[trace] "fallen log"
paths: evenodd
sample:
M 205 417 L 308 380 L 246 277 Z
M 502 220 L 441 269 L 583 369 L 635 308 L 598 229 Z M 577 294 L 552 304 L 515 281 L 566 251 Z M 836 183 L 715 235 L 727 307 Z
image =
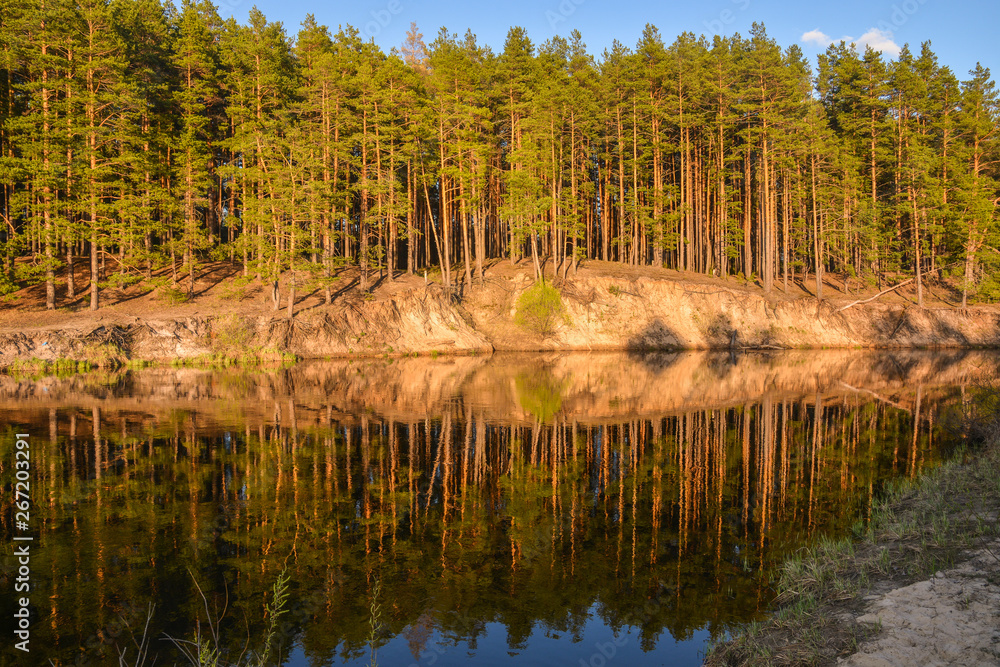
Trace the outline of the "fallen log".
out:
M 870 298 L 862 300 L 858 300 L 839 308 L 837 312 L 841 312 L 853 306 L 868 303 L 886 294 L 896 290 L 912 282 L 914 282 L 915 278 L 910 278 L 888 289 L 882 291 Z M 943 267 L 938 267 L 922 273 L 922 276 L 927 276 L 956 265 L 958 263 L 953 263 Z
M 858 300 L 839 308 L 837 312 L 841 312 L 853 306 L 870 302 L 907 284 L 913 282 L 916 278 L 911 278 L 900 283 L 893 287 L 883 291 L 870 298 L 862 300 Z

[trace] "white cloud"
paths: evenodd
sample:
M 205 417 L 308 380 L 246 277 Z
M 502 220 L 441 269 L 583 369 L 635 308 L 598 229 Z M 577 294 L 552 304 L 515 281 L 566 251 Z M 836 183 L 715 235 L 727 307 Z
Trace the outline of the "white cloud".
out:
M 869 46 L 874 49 L 894 58 L 898 56 L 900 52 L 900 46 L 895 43 L 893 39 L 893 33 L 890 31 L 884 31 L 877 28 L 871 28 L 859 38 L 855 41 L 858 51 L 863 51 L 864 47 Z
M 893 58 L 897 57 L 901 49 L 893 40 L 894 36 L 892 31 L 875 28 L 871 28 L 858 39 L 848 36 L 843 36 L 839 40 L 835 40 L 818 29 L 811 30 L 803 34 L 800 39 L 803 43 L 815 45 L 822 48 L 827 47 L 836 42 L 843 41 L 848 44 L 854 44 L 856 49 L 860 54 L 868 46 Z
M 804 33 L 800 39 L 806 43 L 813 43 L 821 47 L 826 47 L 833 43 L 833 41 L 829 36 L 817 29 Z

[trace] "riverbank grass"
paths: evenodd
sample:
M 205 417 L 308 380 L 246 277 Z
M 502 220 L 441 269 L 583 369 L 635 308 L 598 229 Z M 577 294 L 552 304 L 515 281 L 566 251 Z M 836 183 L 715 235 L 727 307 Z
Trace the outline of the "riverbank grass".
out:
M 79 373 L 89 372 L 93 369 L 93 365 L 86 361 L 79 361 L 71 359 L 64 359 L 44 360 L 36 358 L 25 360 L 16 360 L 3 370 L 16 379 L 35 379 L 45 376 L 65 377 Z
M 77 374 L 86 373 L 96 369 L 115 370 L 129 365 L 130 361 L 117 345 L 106 342 L 88 344 L 81 353 L 82 359 L 68 358 L 42 359 L 35 357 L 26 360 L 16 359 L 9 365 L 1 370 L 18 379 L 36 379 L 46 376 L 66 377 Z
M 61 358 L 46 360 L 36 358 L 15 361 L 0 371 L 18 380 L 38 380 L 44 377 L 53 376 L 62 378 L 74 375 L 90 373 L 97 370 L 110 371 L 137 370 L 161 365 L 174 367 L 211 368 L 243 367 L 256 369 L 262 367 L 288 367 L 298 362 L 298 357 L 291 353 L 271 348 L 250 348 L 250 349 L 222 351 L 193 357 L 172 359 L 168 362 L 143 359 L 128 359 L 120 355 L 98 355 L 88 360 Z
M 705 661 L 706 666 L 835 665 L 837 658 L 854 653 L 863 640 L 878 633 L 879 627 L 860 625 L 856 620 L 873 597 L 927 578 L 962 562 L 969 550 L 986 549 L 1000 534 L 1000 392 L 986 388 L 973 399 L 963 415 L 953 420 L 956 432 L 964 442 L 949 461 L 919 477 L 897 481 L 874 503 L 870 517 L 856 521 L 851 536 L 841 539 L 820 538 L 812 547 L 801 551 L 784 563 L 775 583 L 777 609 L 770 618 L 735 629 L 730 636 L 710 646 Z M 993 573 L 988 580 L 1000 584 L 1000 575 Z M 1000 553 L 994 555 L 1000 566 Z
M 208 368 L 231 367 L 288 366 L 297 362 L 298 358 L 295 354 L 272 348 L 252 348 L 241 350 L 231 350 L 223 352 L 218 352 L 187 358 L 171 360 L 171 367 L 185 367 Z

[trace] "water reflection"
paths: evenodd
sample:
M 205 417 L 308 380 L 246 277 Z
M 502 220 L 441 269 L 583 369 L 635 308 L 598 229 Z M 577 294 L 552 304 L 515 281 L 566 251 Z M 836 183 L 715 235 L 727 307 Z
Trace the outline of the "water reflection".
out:
M 979 353 L 811 353 L 775 355 L 655 354 L 562 354 L 310 363 L 269 374 L 158 368 L 118 375 L 32 381 L 0 377 L 0 416 L 11 431 L 32 433 L 34 522 L 40 533 L 33 559 L 32 661 L 72 664 L 83 654 L 93 664 L 111 663 L 142 629 L 150 602 L 156 604 L 149 631 L 161 665 L 178 659 L 164 635 L 190 640 L 209 609 L 230 659 L 263 647 L 272 584 L 284 568 L 291 576 L 290 606 L 272 651 L 285 664 L 367 664 L 373 647 L 381 664 L 598 663 L 604 661 L 693 664 L 706 636 L 764 613 L 773 595 L 767 586 L 772 566 L 820 531 L 844 532 L 889 477 L 916 474 L 942 457 L 937 426 L 947 405 L 960 401 L 966 385 L 997 373 L 997 357 Z M 5 568 L 0 586 L 12 590 L 10 493 L 4 495 Z M 3 438 L 5 482 L 14 443 Z M 5 596 L 0 614 L 10 620 L 14 603 Z

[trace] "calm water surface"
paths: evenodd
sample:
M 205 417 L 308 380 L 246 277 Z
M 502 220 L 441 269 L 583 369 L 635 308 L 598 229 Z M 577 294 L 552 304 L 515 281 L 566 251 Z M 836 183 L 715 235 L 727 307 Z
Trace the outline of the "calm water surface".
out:
M 279 617 L 270 656 L 279 665 L 363 665 L 448 665 L 697 665 L 709 637 L 766 614 L 774 594 L 767 584 L 782 559 L 821 534 L 845 535 L 889 479 L 916 476 L 945 457 L 949 445 L 939 425 L 977 380 L 997 375 L 1000 358 L 979 352 L 807 352 L 774 354 L 561 354 L 303 363 L 287 369 L 252 372 L 162 369 L 35 380 L 0 376 L 3 571 L 0 580 L 4 637 L 13 636 L 14 432 L 29 432 L 32 446 L 32 652 L 27 659 L 3 640 L 0 661 L 10 664 L 117 664 L 122 649 L 133 661 L 144 624 L 156 665 L 187 664 L 168 636 L 180 641 L 216 632 L 229 660 L 265 649 L 272 587 L 283 570 L 290 576 L 287 612 Z

